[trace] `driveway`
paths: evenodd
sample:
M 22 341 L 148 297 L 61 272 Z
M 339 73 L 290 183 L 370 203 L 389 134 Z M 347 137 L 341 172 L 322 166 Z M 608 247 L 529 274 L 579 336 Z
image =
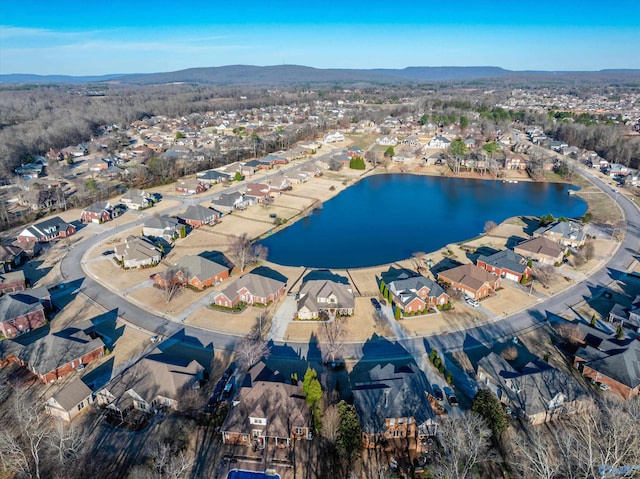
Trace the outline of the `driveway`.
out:
M 274 341 L 283 342 L 288 324 L 295 318 L 297 311 L 297 305 L 295 300 L 295 296 L 286 296 L 281 305 L 275 313 L 271 321 L 271 328 L 269 332 L 268 339 Z

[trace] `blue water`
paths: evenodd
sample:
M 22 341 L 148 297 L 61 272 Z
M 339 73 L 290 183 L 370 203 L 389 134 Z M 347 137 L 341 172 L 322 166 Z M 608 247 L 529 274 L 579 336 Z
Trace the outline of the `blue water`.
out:
M 435 177 L 403 174 L 369 176 L 326 202 L 320 210 L 260 242 L 269 249 L 268 260 L 283 265 L 325 268 L 350 268 L 380 265 L 408 258 L 415 252 L 432 252 L 448 244 L 472 238 L 482 233 L 486 222 L 491 220 L 497 223 L 514 216 L 539 216 L 551 213 L 556 217 L 580 217 L 587 211 L 586 202 L 574 195 L 568 195 L 569 186 L 565 184 L 521 182 L 516 184 L 496 181 Z
M 268 476 L 263 472 L 259 472 L 239 470 L 234 469 L 234 470 L 229 471 L 227 475 L 227 479 L 260 479 L 268 477 L 271 478 L 280 479 L 280 476 L 276 474 L 275 476 Z

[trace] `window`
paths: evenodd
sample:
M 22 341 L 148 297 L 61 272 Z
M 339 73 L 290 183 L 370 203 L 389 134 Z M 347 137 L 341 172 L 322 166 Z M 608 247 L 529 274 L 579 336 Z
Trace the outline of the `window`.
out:
M 399 418 L 398 420 L 398 424 L 403 424 L 404 422 L 404 418 Z
M 266 425 L 266 418 L 259 418 L 251 417 L 249 418 L 251 426 L 252 425 Z
M 295 430 L 295 434 L 298 435 L 302 435 L 304 433 L 304 429 L 306 429 L 301 427 L 296 427 Z
M 390 418 L 389 420 L 389 424 L 391 425 L 395 425 L 395 418 Z
M 138 402 L 137 404 L 139 409 L 146 412 L 147 404 L 143 402 Z
M 81 401 L 77 406 L 78 411 L 82 410 L 84 407 L 84 401 Z

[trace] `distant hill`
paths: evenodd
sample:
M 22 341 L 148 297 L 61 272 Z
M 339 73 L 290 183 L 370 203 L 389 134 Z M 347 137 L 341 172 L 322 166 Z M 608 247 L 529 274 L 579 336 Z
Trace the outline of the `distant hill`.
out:
M 85 83 L 102 82 L 112 80 L 122 76 L 121 74 L 116 74 L 97 76 L 78 76 L 56 75 L 17 74 L 7 74 L 3 75 L 0 75 L 0 83 L 27 84 L 44 84 L 67 83 Z
M 259 66 L 241 65 L 194 68 L 172 72 L 72 77 L 74 76 L 52 75 L 46 76 L 23 74 L 0 75 L 0 83 L 67 83 L 112 82 L 131 84 L 195 83 L 221 85 L 279 85 L 302 84 L 367 83 L 379 83 L 384 84 L 409 82 L 420 83 L 490 79 L 512 79 L 518 81 L 536 80 L 547 81 L 571 81 L 575 80 L 600 82 L 615 81 L 625 81 L 640 82 L 640 70 L 626 69 L 616 69 L 587 72 L 515 71 L 492 66 L 455 67 L 450 66 L 434 67 L 409 67 L 402 69 L 321 69 L 296 65 Z

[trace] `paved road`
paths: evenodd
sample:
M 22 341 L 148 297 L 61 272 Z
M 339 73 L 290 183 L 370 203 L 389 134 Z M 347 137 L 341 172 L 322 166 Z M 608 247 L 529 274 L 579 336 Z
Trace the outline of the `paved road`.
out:
M 634 256 L 638 250 L 640 234 L 640 211 L 623 195 L 617 195 L 609 186 L 585 171 L 584 174 L 588 177 L 608 195 L 618 201 L 625 214 L 627 222 L 627 231 L 621 246 L 605 266 L 586 281 L 576 285 L 554 297 L 546 300 L 524 312 L 474 328 L 426 337 L 399 337 L 397 346 L 385 338 L 372 338 L 364 344 L 347 344 L 345 350 L 347 357 L 364 361 L 378 361 L 382 358 L 386 359 L 415 357 L 434 348 L 443 351 L 454 351 L 478 343 L 490 344 L 500 338 L 510 337 L 544 323 L 549 313 L 561 314 L 571 306 L 593 295 L 595 291 L 622 277 L 634 260 Z M 109 310 L 115 310 L 127 321 L 154 334 L 169 336 L 182 330 L 187 335 L 197 337 L 204 344 L 212 344 L 216 349 L 232 351 L 238 337 L 222 332 L 214 332 L 183 325 L 178 318 L 158 317 L 133 304 L 85 275 L 81 266 L 83 255 L 103 238 L 95 235 L 71 248 L 59 266 L 65 281 L 76 281 L 80 285 L 82 294 Z M 313 344 L 309 358 L 309 344 L 274 341 L 272 356 L 294 359 L 304 357 L 310 360 L 319 360 L 317 349 Z M 109 231 L 110 234 L 116 234 L 143 222 L 142 218 Z

